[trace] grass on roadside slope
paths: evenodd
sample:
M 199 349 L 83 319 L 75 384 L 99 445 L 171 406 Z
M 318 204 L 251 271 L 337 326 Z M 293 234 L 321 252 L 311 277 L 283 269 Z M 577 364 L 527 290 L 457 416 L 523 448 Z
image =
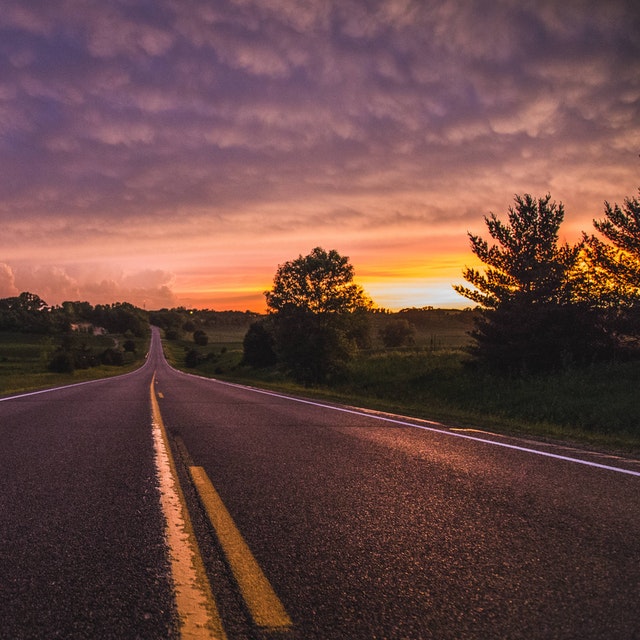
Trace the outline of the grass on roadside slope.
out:
M 72 373 L 53 373 L 48 370 L 48 365 L 57 343 L 55 337 L 32 334 L 9 332 L 0 332 L 0 396 L 27 391 L 52 387 L 122 374 L 141 366 L 148 350 L 148 338 L 135 338 L 136 354 L 125 353 L 126 362 L 125 366 L 110 366 L 102 365 L 85 369 L 77 369 Z M 109 347 L 113 347 L 116 341 L 120 344 L 124 343 L 125 337 L 118 335 L 90 336 L 82 335 L 82 339 L 90 349 L 98 353 Z
M 464 364 L 466 356 L 459 346 L 464 327 L 452 327 L 450 321 L 419 328 L 415 347 L 391 350 L 378 347 L 362 354 L 351 363 L 348 377 L 330 387 L 305 388 L 292 382 L 276 369 L 257 370 L 242 366 L 242 335 L 223 336 L 208 330 L 209 344 L 205 347 L 196 347 L 192 340 L 164 341 L 166 355 L 174 366 L 197 374 L 255 385 L 299 395 L 318 397 L 343 403 L 435 420 L 454 425 L 581 443 L 597 447 L 640 453 L 640 362 L 596 366 L 582 370 L 573 370 L 545 376 L 510 379 L 476 372 Z M 185 354 L 195 347 L 206 358 L 197 368 L 185 368 Z
M 597 445 L 606 444 L 640 451 L 640 394 L 636 393 L 640 380 L 640 363 L 595 366 L 589 369 L 568 371 L 542 376 L 510 379 L 477 372 L 464 364 L 465 355 L 458 351 L 390 353 L 361 358 L 353 363 L 350 380 L 341 385 L 340 391 L 352 396 L 370 398 L 416 416 L 511 433 L 576 440 Z

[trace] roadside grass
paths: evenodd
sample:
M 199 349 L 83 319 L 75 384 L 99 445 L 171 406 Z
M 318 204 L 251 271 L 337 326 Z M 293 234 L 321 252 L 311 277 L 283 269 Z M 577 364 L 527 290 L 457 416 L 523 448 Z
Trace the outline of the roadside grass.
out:
M 276 368 L 257 370 L 241 364 L 243 328 L 223 334 L 208 328 L 209 345 L 197 348 L 192 340 L 164 341 L 166 355 L 174 367 L 202 375 L 262 387 L 287 393 L 438 421 L 451 426 L 482 429 L 500 433 L 568 443 L 630 454 L 640 454 L 640 362 L 599 365 L 584 369 L 572 369 L 550 375 L 511 379 L 484 373 L 469 366 L 464 348 L 472 322 L 469 317 L 435 316 L 435 320 L 416 327 L 415 345 L 399 349 L 385 349 L 377 338 L 374 326 L 374 347 L 361 353 L 350 365 L 346 375 L 329 386 L 305 387 L 294 383 Z M 194 347 L 202 354 L 203 361 L 194 368 L 185 367 L 185 354 Z M 386 318 L 374 316 L 374 323 L 382 324 Z
M 4 395 L 57 386 L 118 375 L 135 369 L 143 363 L 148 350 L 149 338 L 133 338 L 136 345 L 136 353 L 125 352 L 125 366 L 112 366 L 102 365 L 85 369 L 77 369 L 72 373 L 56 373 L 48 371 L 48 364 L 58 344 L 59 337 L 12 332 L 0 332 L 0 395 Z M 127 338 L 121 335 L 111 334 L 94 336 L 86 334 L 81 334 L 75 338 L 84 343 L 93 352 L 98 354 L 117 343 L 121 345 Z

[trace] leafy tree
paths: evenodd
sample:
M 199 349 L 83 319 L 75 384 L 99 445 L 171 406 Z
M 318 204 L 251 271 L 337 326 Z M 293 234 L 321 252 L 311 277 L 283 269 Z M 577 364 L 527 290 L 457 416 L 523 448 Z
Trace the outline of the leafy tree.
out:
M 360 286 L 353 282 L 354 270 L 348 259 L 334 250 L 328 251 L 316 246 L 311 253 L 279 266 L 275 276 L 272 289 L 265 294 L 274 329 L 275 351 L 280 362 L 291 371 L 298 381 L 308 384 L 326 381 L 341 374 L 345 364 L 358 346 L 366 340 L 367 329 L 363 320 L 363 313 L 373 305 Z
M 391 321 L 380 330 L 380 336 L 385 347 L 390 348 L 405 346 L 413 344 L 415 340 L 415 326 L 405 319 L 397 319 Z
M 317 246 L 306 256 L 300 255 L 297 259 L 279 266 L 275 276 L 272 290 L 265 293 L 268 309 L 273 312 L 285 312 L 293 310 L 307 311 L 315 314 L 334 313 L 348 313 L 371 308 L 371 303 L 360 286 L 353 282 L 354 268 L 349 262 L 349 258 L 341 256 L 336 250 L 327 251 Z
M 21 292 L 19 296 L 7 298 L 0 300 L 0 330 L 11 330 L 38 333 L 51 333 L 54 328 L 52 321 L 52 315 L 46 303 L 38 295 L 28 292 Z
M 143 337 L 148 330 L 149 317 L 146 311 L 136 307 L 129 303 L 125 302 L 95 306 L 92 316 L 92 321 L 94 325 L 101 326 L 114 333 L 123 333 L 130 331 L 135 337 Z
M 484 310 L 473 333 L 475 344 L 471 351 L 479 361 L 494 369 L 508 373 L 549 370 L 602 357 L 612 346 L 600 317 L 591 304 L 577 299 L 573 287 L 572 275 L 581 256 L 582 242 L 574 246 L 558 243 L 559 229 L 564 217 L 564 207 L 551 201 L 550 195 L 538 199 L 526 194 L 515 198 L 515 206 L 508 209 L 508 222 L 503 222 L 494 214 L 485 219 L 490 235 L 498 244 L 491 244 L 477 235 L 469 234 L 473 253 L 487 265 L 484 273 L 472 268 L 465 269 L 463 276 L 475 289 L 459 286 L 454 287 L 458 293 L 478 303 Z
M 277 356 L 275 350 L 275 338 L 272 323 L 267 319 L 252 323 L 244 337 L 243 344 L 243 362 L 253 367 L 259 368 L 268 367 L 276 364 L 277 360 Z

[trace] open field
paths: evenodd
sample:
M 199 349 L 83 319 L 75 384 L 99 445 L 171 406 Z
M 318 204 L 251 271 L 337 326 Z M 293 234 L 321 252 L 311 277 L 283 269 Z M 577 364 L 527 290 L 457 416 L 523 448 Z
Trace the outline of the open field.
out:
M 209 358 L 192 370 L 184 366 L 185 354 L 195 346 L 192 340 L 164 341 L 167 356 L 175 366 L 201 374 L 350 404 L 436 420 L 451 424 L 514 434 L 574 442 L 601 448 L 640 453 L 640 395 L 636 391 L 640 383 L 640 362 L 596 366 L 581 370 L 569 370 L 552 375 L 511 379 L 494 376 L 477 371 L 469 366 L 463 348 L 470 340 L 467 333 L 473 326 L 473 315 L 433 310 L 416 323 L 415 345 L 396 349 L 384 349 L 377 334 L 380 328 L 396 316 L 374 315 L 374 343 L 372 348 L 363 352 L 351 363 L 348 375 L 334 386 L 307 388 L 294 384 L 276 369 L 255 370 L 241 365 L 244 327 L 232 332 L 227 326 L 224 334 L 208 329 L 209 345 L 195 348 Z
M 58 337 L 12 332 L 0 332 L 0 395 L 8 394 L 78 382 L 121 374 L 136 368 L 143 362 L 148 346 L 147 339 L 134 339 L 136 343 L 136 353 L 125 353 L 125 366 L 108 366 L 102 365 L 85 369 L 77 369 L 72 373 L 54 373 L 48 370 L 48 364 L 57 346 Z M 125 337 L 118 335 L 104 335 L 92 336 L 83 334 L 75 339 L 83 341 L 93 353 L 98 353 L 123 341 Z

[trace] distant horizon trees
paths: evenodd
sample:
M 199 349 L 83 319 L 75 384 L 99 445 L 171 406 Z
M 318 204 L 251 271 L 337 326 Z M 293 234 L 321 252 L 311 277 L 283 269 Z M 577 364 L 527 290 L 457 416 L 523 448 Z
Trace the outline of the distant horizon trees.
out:
M 118 302 L 111 304 L 99 304 L 94 306 L 85 301 L 66 301 L 58 306 L 50 306 L 36 294 L 29 292 L 22 292 L 17 296 L 0 299 L 0 330 L 48 334 L 70 331 L 72 324 L 86 324 L 103 328 L 110 332 L 123 334 L 128 332 L 137 337 L 142 337 L 148 331 L 149 317 L 146 311 L 126 302 Z
M 104 364 L 114 366 L 119 366 L 125 363 L 124 351 L 135 352 L 135 342 L 129 339 L 124 344 L 122 349 L 115 346 L 107 348 L 95 354 L 81 337 L 81 332 L 73 330 L 73 326 L 100 327 L 111 333 L 116 333 L 131 337 L 143 337 L 148 331 L 149 324 L 147 312 L 127 302 L 92 306 L 89 302 L 65 301 L 59 306 L 50 306 L 37 295 L 29 292 L 23 292 L 17 296 L 0 299 L 0 331 L 9 331 L 40 334 L 55 337 L 58 345 L 52 355 L 48 365 L 50 370 L 59 373 L 70 373 L 77 369 L 83 369 Z
M 515 206 L 509 207 L 506 221 L 502 221 L 494 214 L 484 218 L 493 244 L 475 234 L 468 233 L 472 251 L 486 266 L 483 272 L 470 268 L 464 268 L 463 276 L 474 288 L 454 284 L 455 291 L 480 305 L 483 312 L 472 335 L 476 343 L 470 350 L 476 361 L 497 371 L 520 373 L 555 370 L 571 365 L 635 356 L 632 342 L 638 339 L 638 312 L 640 300 L 640 202 L 637 198 L 627 199 L 623 208 L 605 203 L 605 220 L 594 221 L 594 226 L 611 244 L 586 233 L 576 245 L 559 244 L 559 230 L 564 217 L 563 205 L 552 202 L 550 194 L 538 199 L 527 194 L 515 197 Z

